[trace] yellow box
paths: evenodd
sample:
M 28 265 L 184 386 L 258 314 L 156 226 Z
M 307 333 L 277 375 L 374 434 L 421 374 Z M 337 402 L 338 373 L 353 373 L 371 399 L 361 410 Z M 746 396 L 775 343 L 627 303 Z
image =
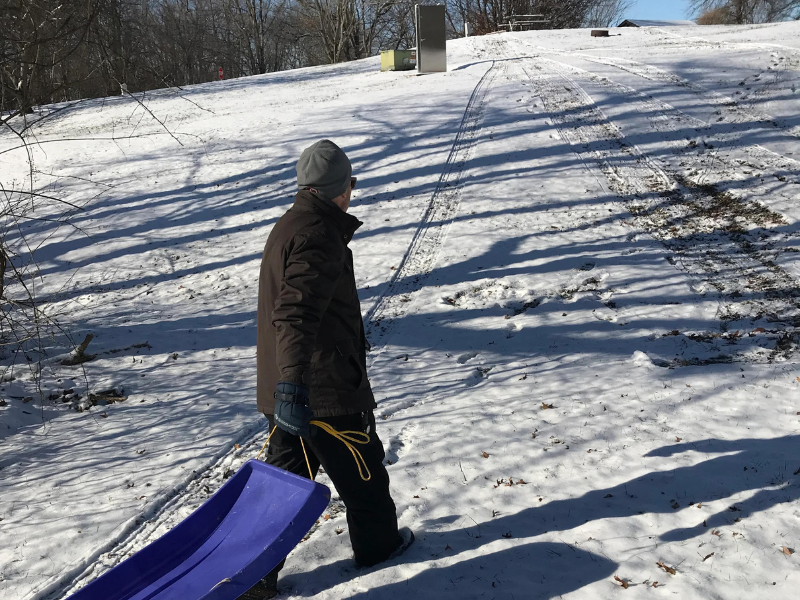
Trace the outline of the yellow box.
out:
M 381 50 L 381 71 L 395 71 L 410 70 L 416 68 L 416 49 L 409 50 Z

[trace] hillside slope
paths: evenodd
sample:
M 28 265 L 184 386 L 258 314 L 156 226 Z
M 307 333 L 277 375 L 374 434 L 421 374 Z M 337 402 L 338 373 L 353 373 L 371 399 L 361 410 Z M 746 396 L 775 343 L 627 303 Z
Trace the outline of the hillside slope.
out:
M 793 598 L 798 572 L 800 469 L 800 286 L 800 23 L 767 26 L 614 30 L 610 39 L 590 38 L 587 30 L 534 32 L 457 40 L 448 46 L 450 72 L 443 74 L 378 73 L 378 59 L 303 70 L 77 104 L 36 127 L 37 184 L 85 207 L 70 217 L 73 229 L 31 224 L 43 294 L 53 294 L 48 308 L 68 314 L 75 339 L 91 331 L 96 358 L 79 369 L 47 363 L 44 394 L 74 388 L 80 399 L 22 402 L 33 391 L 24 370 L 1 390 L 9 402 L 0 409 L 0 597 L 26 599 L 61 598 L 164 532 L 206 499 L 265 440 L 265 420 L 255 413 L 255 310 L 259 257 L 271 226 L 292 201 L 295 157 L 314 140 L 328 136 L 349 152 L 359 183 L 351 211 L 365 223 L 352 242 L 362 306 L 371 343 L 370 371 L 400 521 L 416 530 L 418 541 L 401 560 L 366 570 L 353 569 L 342 505 L 335 496 L 327 519 L 290 555 L 284 575 L 285 598 L 599 598 L 642 590 L 687 598 Z M 26 175 L 25 155 L 17 150 L 0 155 L 3 186 Z M 79 412 L 88 388 L 92 393 L 113 388 L 128 399 Z M 3 133 L 0 151 L 16 143 Z

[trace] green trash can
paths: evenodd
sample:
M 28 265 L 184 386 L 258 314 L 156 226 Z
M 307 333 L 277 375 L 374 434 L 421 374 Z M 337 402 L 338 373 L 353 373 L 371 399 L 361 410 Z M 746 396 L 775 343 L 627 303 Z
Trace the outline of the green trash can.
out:
M 408 50 L 381 50 L 381 71 L 396 71 L 411 70 L 416 68 L 416 49 Z

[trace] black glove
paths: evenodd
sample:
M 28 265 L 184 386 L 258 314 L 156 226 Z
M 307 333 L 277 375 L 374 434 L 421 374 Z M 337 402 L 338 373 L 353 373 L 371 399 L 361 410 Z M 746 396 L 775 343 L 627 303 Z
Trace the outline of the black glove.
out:
M 310 431 L 309 421 L 314 418 L 313 412 L 308 405 L 310 390 L 305 385 L 288 382 L 278 382 L 274 398 L 277 400 L 274 413 L 275 424 L 287 433 L 304 437 L 309 437 Z

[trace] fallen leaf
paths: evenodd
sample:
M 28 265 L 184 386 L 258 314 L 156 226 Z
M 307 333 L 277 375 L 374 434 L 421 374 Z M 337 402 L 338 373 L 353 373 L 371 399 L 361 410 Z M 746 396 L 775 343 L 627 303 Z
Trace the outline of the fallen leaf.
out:
M 782 546 L 782 550 L 785 555 L 790 556 L 795 553 L 795 550 L 786 546 Z
M 800 376 L 799 376 L 796 378 L 799 383 L 800 381 Z
M 335 531 L 337 535 L 343 533 L 343 529 L 340 527 L 335 530 Z
M 613 495 L 609 493 L 604 496 L 604 498 L 612 498 L 613 496 Z
M 658 586 L 658 581 L 654 581 L 653 583 L 652 581 L 652 587 L 657 588 Z
M 711 534 L 717 536 L 717 537 L 721 537 L 721 534 L 719 530 L 712 530 Z
M 324 517 L 323 517 L 325 521 L 329 520 L 331 517 L 331 515 L 329 514 L 325 514 Z
M 676 442 L 681 442 L 682 440 L 682 438 L 678 437 L 676 437 Z
M 527 374 L 525 374 L 518 380 L 523 381 L 521 380 L 526 380 L 527 378 Z
M 713 556 L 714 556 L 715 553 L 713 552 L 705 556 L 702 560 L 702 562 L 704 562 L 709 558 Z
M 527 483 L 522 479 L 517 479 L 519 480 L 515 483 L 518 485 L 526 485 Z
M 414 495 L 413 498 L 418 499 L 421 497 L 418 495 Z
M 766 329 L 762 327 L 759 327 L 755 329 L 754 328 L 753 333 L 762 333 L 766 332 Z
M 677 571 L 673 568 L 660 561 L 655 564 L 661 568 L 668 573 L 672 575 L 676 575 Z
M 489 456 L 491 455 L 484 451 L 482 451 L 481 456 L 482 454 L 483 458 L 489 458 Z
M 695 506 L 698 508 L 702 508 L 702 504 L 703 506 L 702 502 L 699 503 Z
M 450 544 L 446 545 L 445 550 L 445 551 L 448 550 L 452 550 L 452 548 L 448 545 Z
M 548 404 L 543 402 L 541 406 L 542 410 L 549 409 L 554 409 L 554 405 L 552 404 Z
M 513 537 L 511 532 L 509 531 L 509 532 L 504 533 L 503 532 L 502 537 L 508 539 Z
M 241 446 L 237 443 L 236 445 L 235 443 L 235 449 L 237 449 L 237 451 L 240 447 Z
M 619 582 L 624 589 L 628 589 L 629 586 L 628 582 L 622 579 L 615 575 L 614 578 L 615 581 Z

